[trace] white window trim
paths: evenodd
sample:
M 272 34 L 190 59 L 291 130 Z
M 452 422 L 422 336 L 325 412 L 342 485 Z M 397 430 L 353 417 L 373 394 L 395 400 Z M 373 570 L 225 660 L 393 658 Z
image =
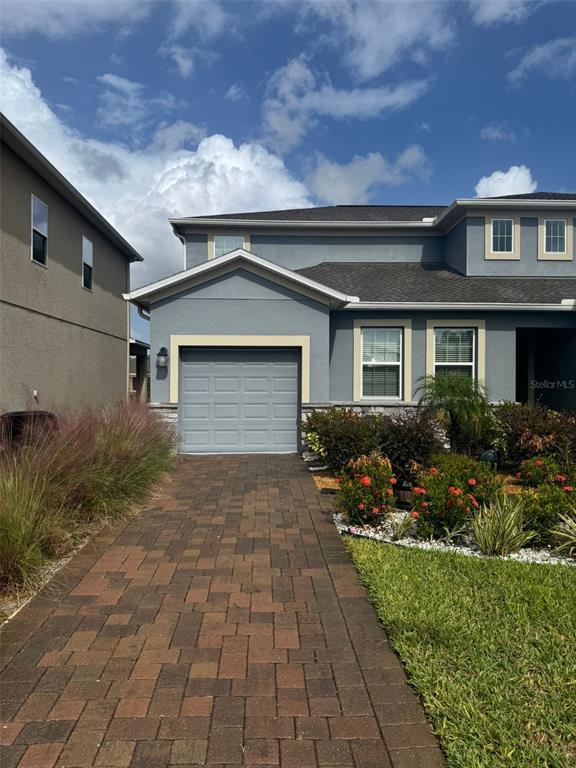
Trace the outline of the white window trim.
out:
M 47 204 L 31 192 L 30 208 L 31 214 L 31 227 L 30 231 L 31 235 L 30 254 L 31 261 L 35 264 L 46 269 L 48 268 L 49 246 L 49 208 Z M 34 198 L 45 206 L 48 212 L 47 219 L 46 249 L 46 259 L 44 264 L 34 259 L 33 255 L 34 251 L 33 248 L 34 242 L 33 234 L 35 230 L 34 223 Z
M 520 259 L 520 216 L 507 215 L 499 212 L 485 214 L 485 260 L 505 260 L 507 261 Z M 493 220 L 508 220 L 512 221 L 512 251 L 508 252 L 492 251 L 493 241 Z
M 250 251 L 251 242 L 250 241 L 250 234 L 245 232 L 232 233 L 226 232 L 227 233 L 219 232 L 208 233 L 208 260 L 212 260 L 216 258 L 215 251 L 215 236 L 230 236 L 243 237 L 243 244 L 242 248 L 247 251 Z
M 88 288 L 84 283 L 84 265 L 88 263 L 84 259 L 84 241 L 90 242 L 92 249 L 92 264 L 88 264 L 92 270 L 92 287 L 93 285 L 94 263 L 94 244 L 92 240 L 86 236 L 82 235 L 81 244 L 81 259 L 82 263 L 81 276 L 81 284 L 84 290 L 86 290 L 92 293 L 93 291 L 93 287 Z
M 428 320 L 426 328 L 426 374 L 432 377 L 435 373 L 435 338 L 434 333 L 436 328 L 471 328 L 476 330 L 476 341 L 474 354 L 475 364 L 475 379 L 480 385 L 485 386 L 486 376 L 486 326 L 484 320 L 455 319 L 451 318 L 446 320 Z
M 572 261 L 574 256 L 573 245 L 573 219 L 562 215 L 556 216 L 548 215 L 546 216 L 540 216 L 538 222 L 538 260 L 561 261 Z M 548 252 L 545 250 L 546 244 L 546 221 L 565 221 L 565 252 Z
M 257 335 L 171 335 L 169 342 L 169 357 L 168 362 L 170 403 L 178 403 L 179 391 L 179 371 L 180 347 L 262 347 L 279 348 L 294 347 L 301 349 L 301 361 L 300 365 L 301 377 L 301 396 L 302 404 L 310 403 L 310 336 L 279 336 Z
M 353 400 L 357 402 L 395 402 L 412 402 L 412 321 L 407 319 L 362 319 L 354 319 L 353 340 L 354 369 L 353 376 Z M 363 370 L 362 349 L 362 328 L 401 328 L 403 341 L 401 359 L 401 397 L 362 396 L 362 374 Z

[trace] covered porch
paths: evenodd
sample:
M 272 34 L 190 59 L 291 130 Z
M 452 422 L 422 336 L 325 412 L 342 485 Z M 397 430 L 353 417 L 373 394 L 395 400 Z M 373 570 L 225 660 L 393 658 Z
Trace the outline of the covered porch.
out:
M 525 327 L 516 329 L 516 400 L 523 403 L 540 404 L 556 410 L 569 410 L 576 411 L 576 328 L 551 328 Z

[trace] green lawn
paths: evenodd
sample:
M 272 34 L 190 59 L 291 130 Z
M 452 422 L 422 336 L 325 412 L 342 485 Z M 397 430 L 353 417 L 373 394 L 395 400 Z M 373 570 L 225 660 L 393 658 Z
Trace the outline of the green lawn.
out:
M 576 568 L 533 565 L 487 559 L 479 560 L 458 555 L 405 549 L 349 537 L 346 543 L 393 644 L 406 666 L 411 682 L 419 691 L 452 768 L 573 768 L 576 763 Z

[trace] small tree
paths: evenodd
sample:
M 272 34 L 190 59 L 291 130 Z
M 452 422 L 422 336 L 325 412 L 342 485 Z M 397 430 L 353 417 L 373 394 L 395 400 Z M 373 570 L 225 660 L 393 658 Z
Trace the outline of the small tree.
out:
M 417 389 L 420 405 L 430 410 L 437 418 L 444 428 L 453 451 L 469 454 L 484 448 L 491 437 L 493 426 L 493 418 L 489 402 L 484 387 L 470 378 L 456 374 L 447 374 L 440 376 L 427 376 L 422 378 Z

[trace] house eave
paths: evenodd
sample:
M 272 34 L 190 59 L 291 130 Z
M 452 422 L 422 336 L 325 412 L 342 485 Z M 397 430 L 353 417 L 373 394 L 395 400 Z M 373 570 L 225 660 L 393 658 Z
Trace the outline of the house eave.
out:
M 348 304 L 343 307 L 344 310 L 370 310 L 409 311 L 423 310 L 454 311 L 550 311 L 558 312 L 563 311 L 576 311 L 576 299 L 564 299 L 560 304 L 524 303 L 485 303 L 453 302 L 449 303 L 439 302 L 373 302 L 359 301 L 352 304 Z

